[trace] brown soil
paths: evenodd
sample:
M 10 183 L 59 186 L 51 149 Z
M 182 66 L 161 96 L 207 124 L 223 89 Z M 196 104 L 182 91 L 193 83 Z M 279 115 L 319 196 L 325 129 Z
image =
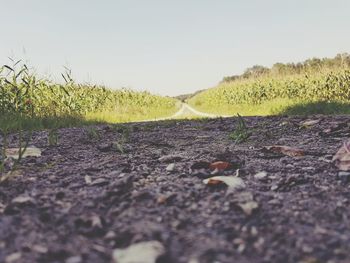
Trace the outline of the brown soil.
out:
M 19 176 L 0 186 L 0 262 L 43 262 L 112 262 L 112 251 L 116 248 L 123 248 L 140 241 L 157 240 L 163 244 L 167 252 L 160 262 L 246 262 L 350 262 L 350 193 L 348 183 L 350 176 L 345 173 L 340 174 L 330 161 L 342 142 L 350 137 L 350 116 L 317 116 L 312 119 L 322 119 L 319 123 L 307 128 L 299 126 L 307 118 L 297 117 L 257 117 L 245 118 L 251 134 L 246 142 L 237 145 L 228 137 L 238 121 L 234 118 L 193 121 L 175 121 L 127 124 L 122 127 L 97 126 L 99 137 L 89 135 L 88 128 L 59 129 L 59 146 L 47 146 L 47 132 L 35 132 L 31 144 L 43 150 L 41 158 L 28 157 L 21 162 Z M 240 166 L 239 175 L 247 185 L 244 190 L 229 192 L 225 186 L 210 186 L 203 184 L 203 179 L 210 177 L 209 172 L 196 173 L 189 168 L 200 161 L 229 161 L 236 167 Z M 263 146 L 275 144 L 293 146 L 303 149 L 307 154 L 302 157 L 292 157 L 260 150 Z M 248 193 L 258 205 L 250 215 L 242 209 L 241 202 Z M 267 178 L 254 178 L 255 173 L 267 171 Z M 10 139 L 11 146 L 17 146 L 17 135 L 12 135 Z M 165 171 L 170 163 L 175 163 L 175 171 Z M 227 175 L 235 174 L 236 170 L 228 170 L 223 173 Z M 21 195 L 23 200 L 13 199 Z

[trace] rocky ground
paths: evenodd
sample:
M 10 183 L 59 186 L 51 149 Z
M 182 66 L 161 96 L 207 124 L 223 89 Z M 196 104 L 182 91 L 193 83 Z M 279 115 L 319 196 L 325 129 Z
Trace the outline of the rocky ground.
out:
M 171 121 L 82 128 L 61 129 L 58 133 L 58 145 L 48 145 L 47 132 L 35 132 L 30 144 L 42 150 L 42 156 L 25 158 L 9 180 L 0 185 L 0 262 L 65 262 L 69 263 L 90 262 L 128 262 L 128 251 L 121 250 L 144 241 L 155 241 L 152 246 L 135 249 L 132 256 L 141 257 L 140 262 L 150 262 L 158 256 L 157 262 L 190 263 L 228 262 L 302 262 L 306 263 L 327 262 L 350 262 L 350 221 L 348 172 L 339 173 L 330 160 L 344 142 L 350 137 L 350 116 L 314 116 L 309 118 L 318 121 L 303 123 L 307 118 L 297 117 L 255 117 L 245 118 L 250 137 L 242 143 L 236 144 L 228 137 L 238 124 L 236 118 L 189 121 Z M 202 180 L 214 175 L 237 176 L 242 179 L 245 186 L 235 189 L 224 184 L 206 185 Z M 301 152 L 277 152 L 263 146 L 284 145 L 300 148 Z M 17 147 L 18 135 L 10 135 L 10 147 Z M 218 161 L 231 164 L 225 169 L 212 164 Z

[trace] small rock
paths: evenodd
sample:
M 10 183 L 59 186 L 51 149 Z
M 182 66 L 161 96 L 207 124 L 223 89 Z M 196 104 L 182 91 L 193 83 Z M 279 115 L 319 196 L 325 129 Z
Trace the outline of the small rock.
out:
M 258 236 L 258 231 L 256 227 L 254 225 L 251 229 L 251 235 L 254 237 Z
M 0 201 L 0 214 L 4 212 L 6 206 L 2 203 Z
M 305 253 L 312 253 L 313 252 L 313 248 L 311 246 L 307 245 L 303 245 L 302 247 L 302 251 Z
M 34 245 L 32 248 L 32 250 L 38 253 L 43 254 L 47 253 L 48 252 L 48 248 L 44 246 L 40 245 Z
M 317 224 L 314 230 L 314 233 L 317 234 L 326 234 L 328 233 L 327 229 L 324 228 L 318 225 Z
M 350 180 L 350 172 L 341 171 L 339 172 L 338 173 L 338 178 L 343 182 L 349 182 Z
M 252 214 L 254 210 L 258 208 L 258 204 L 254 199 L 254 197 L 252 193 L 247 191 L 244 192 L 236 193 L 233 200 L 243 211 L 246 215 L 250 215 Z
M 262 250 L 263 248 L 263 246 L 265 242 L 264 238 L 261 237 L 260 236 L 256 242 L 254 242 L 253 247 L 258 250 Z
M 165 204 L 168 198 L 166 197 L 168 196 L 160 195 L 157 199 L 157 203 L 160 204 Z
M 255 201 L 249 201 L 245 203 L 240 203 L 239 205 L 246 215 L 251 215 L 254 210 L 258 208 L 258 203 Z
M 175 163 L 173 163 L 169 164 L 166 168 L 166 171 L 169 172 L 171 172 L 175 170 Z
M 18 196 L 12 200 L 12 203 L 17 204 L 23 204 L 34 203 L 34 199 L 27 195 L 21 195 L 19 196 Z
M 193 170 L 205 169 L 209 169 L 210 165 L 210 163 L 205 161 L 198 161 L 191 165 L 190 169 Z
M 84 179 L 86 184 L 90 184 L 89 185 L 92 183 L 92 179 L 91 176 L 87 175 L 85 175 Z
M 16 252 L 11 254 L 7 256 L 6 255 L 5 262 L 6 263 L 12 263 L 19 262 L 20 258 L 21 260 L 22 254 L 20 252 Z
M 91 218 L 91 223 L 92 227 L 100 229 L 104 228 L 103 227 L 102 221 L 100 217 L 96 215 L 93 215 Z
M 161 256 L 165 254 L 165 249 L 163 245 L 158 241 L 149 241 L 147 242 L 142 242 L 134 244 L 124 249 L 115 249 L 113 252 L 113 259 L 115 263 L 156 263 L 157 259 Z
M 104 237 L 104 238 L 108 240 L 112 240 L 112 239 L 116 238 L 117 235 L 116 234 L 114 231 L 108 231 Z
M 91 183 L 91 186 L 101 186 L 109 184 L 109 180 L 103 178 L 99 178 L 95 180 Z
M 97 149 L 101 151 L 102 152 L 107 152 L 111 150 L 112 150 L 113 146 L 111 143 L 101 143 L 103 144 L 99 144 L 97 147 Z
M 267 202 L 267 203 L 271 205 L 280 205 L 281 203 L 282 202 L 277 199 L 272 199 Z
M 167 163 L 176 162 L 181 160 L 185 157 L 178 155 L 167 155 L 160 157 L 158 160 L 161 162 Z
M 276 191 L 279 187 L 279 186 L 275 184 L 273 185 L 272 185 L 270 189 L 273 191 Z
M 80 256 L 71 256 L 73 257 L 68 257 L 70 258 L 66 259 L 65 263 L 81 263 L 82 261 L 82 257 Z
M 258 180 L 265 180 L 267 177 L 267 172 L 263 171 L 261 172 L 260 172 L 254 175 L 254 178 Z

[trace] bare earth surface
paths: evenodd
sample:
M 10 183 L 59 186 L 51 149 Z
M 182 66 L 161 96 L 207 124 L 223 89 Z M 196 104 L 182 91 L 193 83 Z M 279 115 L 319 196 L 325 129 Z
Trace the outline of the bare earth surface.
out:
M 174 121 L 128 124 L 123 127 L 97 126 L 100 138 L 91 135 L 87 128 L 60 129 L 58 146 L 47 146 L 47 132 L 35 132 L 31 144 L 43 150 L 41 158 L 29 157 L 22 161 L 20 176 L 0 186 L 0 262 L 113 262 L 112 255 L 114 249 L 127 247 L 138 242 L 156 240 L 164 246 L 166 253 L 158 262 L 188 263 L 227 262 L 350 262 L 350 192 L 346 173 L 340 175 L 330 161 L 343 142 L 350 137 L 350 117 L 340 116 L 326 117 L 318 116 L 311 119 L 322 119 L 319 123 L 307 128 L 299 126 L 307 118 L 297 117 L 255 117 L 245 118 L 252 135 L 246 142 L 235 144 L 228 137 L 238 121 L 234 118 L 194 121 Z M 229 191 L 224 185 L 210 186 L 203 184 L 203 179 L 210 177 L 210 170 L 205 169 L 200 173 L 192 169 L 216 161 L 226 161 L 233 165 L 232 169 L 222 172 L 227 175 L 236 175 L 236 168 L 240 168 L 238 175 L 246 183 L 246 188 L 235 192 Z M 302 157 L 292 157 L 260 150 L 263 146 L 275 144 L 293 146 L 303 149 L 307 154 Z M 268 175 L 257 178 L 253 175 L 263 170 Z M 245 205 L 250 202 L 257 204 L 250 212 Z M 14 134 L 10 139 L 11 146 L 17 146 Z

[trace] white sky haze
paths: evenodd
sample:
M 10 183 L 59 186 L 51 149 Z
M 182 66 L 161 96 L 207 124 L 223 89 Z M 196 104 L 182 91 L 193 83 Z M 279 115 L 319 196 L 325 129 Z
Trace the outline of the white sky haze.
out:
M 242 73 L 245 68 L 258 64 L 269 66 L 276 62 L 296 62 L 313 57 L 332 57 L 341 52 L 350 52 L 350 0 L 344 0 L 170 0 L 55 0 L 0 0 L 1 11 L 0 64 L 9 64 L 8 56 L 26 60 L 42 75 L 51 75 L 55 79 L 64 71 L 63 66 L 72 68 L 74 78 L 78 81 L 105 85 L 111 88 L 129 87 L 138 90 L 148 90 L 154 93 L 165 95 L 177 95 L 211 87 L 217 84 L 224 76 Z

